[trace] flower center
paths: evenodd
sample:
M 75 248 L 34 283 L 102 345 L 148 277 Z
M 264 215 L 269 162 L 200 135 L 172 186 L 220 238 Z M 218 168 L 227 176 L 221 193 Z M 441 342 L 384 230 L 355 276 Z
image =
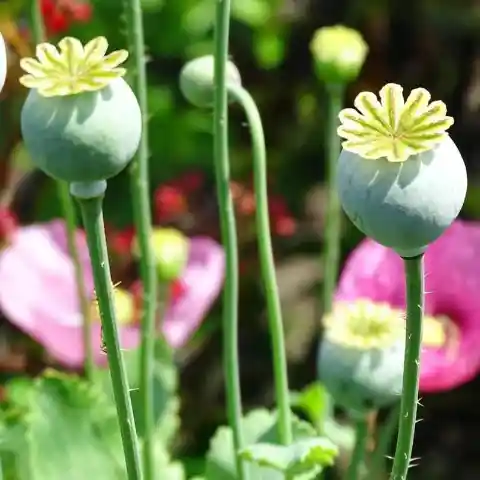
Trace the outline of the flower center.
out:
M 405 313 L 399 309 L 395 309 L 384 303 L 376 303 L 369 300 L 362 299 L 354 302 L 345 303 L 340 302 L 335 305 L 333 311 L 324 317 L 325 335 L 337 342 L 359 348 L 384 348 L 405 337 Z M 450 351 L 454 351 L 455 347 L 458 343 L 458 328 L 449 317 L 441 315 L 437 316 L 424 316 L 422 343 L 426 348 L 446 348 Z
M 113 300 L 117 323 L 121 326 L 129 326 L 135 322 L 135 303 L 133 295 L 125 289 L 120 288 L 116 285 L 114 285 Z M 98 301 L 95 297 L 91 304 L 92 314 L 92 318 L 100 322 L 100 315 Z
M 431 96 L 427 90 L 419 88 L 413 90 L 405 101 L 401 85 L 387 84 L 380 91 L 380 102 L 372 92 L 361 92 L 356 98 L 354 104 L 356 109 L 348 108 L 341 111 L 339 115 L 341 125 L 337 131 L 338 135 L 346 140 L 341 144 L 345 150 L 355 153 L 364 158 L 373 160 L 383 158 L 390 162 L 403 162 L 412 156 L 432 149 L 448 136 L 446 132 L 453 123 L 453 118 L 446 115 L 446 105 L 440 101 L 430 102 Z

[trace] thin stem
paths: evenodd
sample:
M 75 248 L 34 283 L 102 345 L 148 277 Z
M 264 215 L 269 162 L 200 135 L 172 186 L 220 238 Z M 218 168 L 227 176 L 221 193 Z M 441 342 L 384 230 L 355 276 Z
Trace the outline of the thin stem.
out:
M 325 313 L 329 312 L 332 307 L 333 296 L 337 279 L 339 266 L 340 252 L 341 216 L 341 208 L 336 186 L 336 166 L 340 152 L 341 142 L 337 134 L 338 120 L 338 115 L 342 107 L 344 88 L 342 85 L 327 85 L 328 110 L 327 117 L 327 135 L 326 139 L 327 143 L 327 195 L 325 225 L 324 272 L 323 291 L 323 308 Z
M 70 194 L 68 184 L 57 180 L 57 188 L 59 197 L 63 210 L 63 214 L 66 224 L 68 250 L 71 256 L 74 267 L 74 271 L 78 296 L 83 319 L 82 330 L 83 342 L 85 350 L 85 369 L 86 375 L 89 380 L 93 380 L 93 376 L 95 371 L 95 365 L 93 352 L 92 335 L 92 326 L 89 299 L 85 287 L 83 267 L 80 260 L 76 238 L 76 218 L 73 200 Z
M 226 74 L 226 66 L 228 54 L 231 0 L 216 0 L 215 42 L 214 89 L 214 155 L 217 193 L 219 206 L 221 233 L 226 256 L 225 279 L 223 302 L 223 329 L 224 341 L 223 349 L 227 407 L 229 423 L 233 431 L 234 448 L 237 453 L 243 446 L 242 421 L 242 409 L 238 347 L 238 248 L 235 215 L 230 189 L 230 170 L 228 150 L 228 128 Z M 247 473 L 245 463 L 236 455 L 237 478 L 241 480 L 247 479 Z
M 257 107 L 249 92 L 239 86 L 229 86 L 228 92 L 242 107 L 246 114 L 251 134 L 254 169 L 254 183 L 256 199 L 256 213 L 257 235 L 261 269 L 264 283 L 270 332 L 271 336 L 276 397 L 279 413 L 279 437 L 282 444 L 289 445 L 292 441 L 291 412 L 290 410 L 287 363 L 281 307 L 275 270 L 269 218 L 267 185 L 266 152 L 264 133 L 261 118 Z
M 385 473 L 386 470 L 385 465 L 387 456 L 393 437 L 397 430 L 400 411 L 400 402 L 397 402 L 393 408 L 392 407 L 383 425 L 381 426 L 376 448 L 371 458 L 370 467 L 371 478 L 375 480 L 379 480 L 381 475 Z
M 79 199 L 90 254 L 96 292 L 100 313 L 112 384 L 123 445 L 128 477 L 129 480 L 142 480 L 142 475 L 140 464 L 139 446 L 136 431 L 126 372 L 121 351 L 113 300 L 113 287 L 111 278 L 102 209 L 103 196 L 90 199 Z
M 85 372 L 88 379 L 92 380 L 95 368 L 95 364 L 93 358 L 93 351 L 91 331 L 91 320 L 88 299 L 84 282 L 84 272 L 80 260 L 77 245 L 75 239 L 76 226 L 75 209 L 73 200 L 69 192 L 68 184 L 63 182 L 57 181 L 57 191 L 66 227 L 68 250 L 73 262 L 77 291 L 83 318 L 82 331 L 83 340 L 85 351 Z M 33 39 L 35 44 L 45 41 L 46 37 L 44 24 L 41 9 L 40 0 L 32 0 L 30 11 L 30 20 Z
M 151 210 L 149 194 L 148 147 L 148 130 L 147 85 L 144 40 L 141 0 L 127 0 L 126 5 L 129 39 L 131 54 L 135 63 L 135 74 L 133 78 L 133 89 L 138 99 L 142 113 L 142 135 L 138 153 L 132 162 L 130 168 L 131 194 L 133 206 L 134 220 L 140 253 L 140 274 L 144 290 L 143 301 L 143 313 L 141 323 L 140 376 L 139 392 L 142 398 L 143 424 L 141 429 L 143 434 L 143 472 L 146 480 L 152 480 L 155 476 L 154 442 L 155 424 L 155 419 L 153 397 L 153 367 L 154 363 L 156 330 L 155 325 L 155 316 L 157 293 L 157 281 L 153 248 L 151 244 L 152 229 L 151 222 Z
M 361 477 L 361 473 L 364 463 L 364 458 L 365 456 L 369 430 L 368 426 L 368 422 L 366 418 L 356 420 L 356 439 L 354 448 L 346 476 L 346 480 L 357 480 Z
M 401 406 L 398 435 L 393 466 L 390 480 L 406 480 L 412 452 L 414 436 L 418 398 L 420 359 L 424 305 L 424 270 L 423 265 L 424 257 L 421 255 L 416 258 L 404 258 L 406 281 L 406 339 L 403 380 L 403 391 L 401 399 Z

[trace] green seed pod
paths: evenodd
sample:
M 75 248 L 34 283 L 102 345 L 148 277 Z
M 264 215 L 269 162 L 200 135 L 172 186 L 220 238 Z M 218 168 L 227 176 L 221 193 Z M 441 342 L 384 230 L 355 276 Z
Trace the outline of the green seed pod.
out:
M 460 153 L 446 131 L 453 124 L 453 118 L 446 116 L 446 105 L 438 101 L 430 103 L 430 93 L 420 88 L 412 91 L 409 97 L 404 101 L 401 86 L 390 84 L 382 88 L 379 102 L 374 94 L 367 92 L 360 93 L 355 101 L 356 109 L 345 109 L 340 114 L 341 125 L 337 134 L 346 139 L 337 166 L 337 187 L 342 205 L 349 218 L 361 231 L 381 244 L 394 250 L 403 257 L 413 257 L 420 254 L 447 229 L 459 214 L 466 196 L 467 184 L 466 168 Z
M 51 44 L 42 44 L 37 47 L 37 59 L 22 59 L 21 66 L 27 73 L 20 80 L 23 85 L 31 89 L 22 109 L 21 128 L 26 147 L 35 165 L 53 178 L 70 182 L 93 182 L 105 180 L 116 175 L 125 168 L 135 154 L 140 141 L 142 126 L 141 111 L 135 95 L 122 77 L 126 70 L 117 66 L 127 58 L 127 51 L 118 51 L 105 56 L 108 44 L 105 38 L 100 37 L 89 42 L 85 47 L 76 39 L 68 37 L 59 42 L 59 50 Z
M 404 321 L 401 312 L 392 309 L 387 305 L 374 304 L 368 301 L 359 301 L 351 304 L 337 304 L 332 313 L 325 318 L 325 332 L 318 356 L 318 374 L 321 381 L 329 391 L 337 403 L 345 408 L 354 416 L 363 416 L 370 411 L 390 405 L 397 401 L 401 393 L 403 381 L 403 362 L 405 343 Z
M 369 48 L 360 33 L 353 29 L 340 25 L 324 27 L 316 31 L 310 44 L 310 48 L 313 56 L 316 72 L 320 80 L 328 84 L 346 84 L 352 82 L 357 78 L 364 63 Z
M 155 228 L 152 233 L 151 239 L 156 265 L 158 276 L 160 282 L 170 282 L 180 277 L 187 263 L 189 251 L 189 243 L 188 238 L 184 236 L 181 232 L 172 228 Z M 133 255 L 138 258 L 140 254 L 138 246 L 138 240 L 136 240 L 133 247 Z
M 201 108 L 212 107 L 214 99 L 214 57 L 210 55 L 194 59 L 186 64 L 183 68 L 180 74 L 180 88 L 183 94 L 188 101 L 195 106 Z M 237 68 L 232 62 L 228 61 L 226 68 L 226 81 L 227 85 L 232 84 L 237 86 L 241 86 L 241 80 L 240 73 Z

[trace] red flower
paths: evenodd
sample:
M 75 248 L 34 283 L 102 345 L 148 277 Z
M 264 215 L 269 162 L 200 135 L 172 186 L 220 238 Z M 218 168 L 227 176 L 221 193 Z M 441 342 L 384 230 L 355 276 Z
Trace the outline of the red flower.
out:
M 92 10 L 90 4 L 79 0 L 41 0 L 41 7 L 46 29 L 49 34 L 56 34 L 66 32 L 72 23 L 79 22 L 86 22 L 91 18 Z
M 188 203 L 185 195 L 179 187 L 165 184 L 158 187 L 154 196 L 154 200 L 156 221 L 160 223 L 170 220 L 186 212 L 188 208 Z

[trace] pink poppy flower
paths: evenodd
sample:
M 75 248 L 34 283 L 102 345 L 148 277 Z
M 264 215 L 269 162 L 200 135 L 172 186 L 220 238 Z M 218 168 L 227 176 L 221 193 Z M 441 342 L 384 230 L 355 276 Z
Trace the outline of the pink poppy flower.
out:
M 432 316 L 427 321 L 421 367 L 420 389 L 424 392 L 444 391 L 460 386 L 475 377 L 480 369 L 480 223 L 456 221 L 444 234 L 428 248 L 425 258 L 426 284 L 426 294 L 425 304 L 426 314 Z M 394 252 L 369 239 L 364 239 L 349 257 L 342 273 L 336 295 L 336 300 L 351 302 L 361 298 L 387 303 L 393 307 L 404 309 L 405 301 L 404 270 L 401 258 Z M 440 327 L 442 341 L 430 343 L 428 338 L 429 330 L 435 322 L 437 335 Z
M 84 362 L 84 349 L 82 337 L 82 317 L 76 289 L 73 265 L 67 250 L 66 233 L 63 221 L 55 220 L 45 224 L 38 224 L 19 228 L 10 243 L 0 255 L 0 308 L 8 320 L 43 346 L 52 358 L 66 367 L 81 368 Z M 220 245 L 206 236 L 191 238 L 188 263 L 180 280 L 182 287 L 176 295 L 172 296 L 163 321 L 163 332 L 168 343 L 175 348 L 181 347 L 196 330 L 221 290 L 224 274 L 224 252 Z M 77 240 L 84 272 L 85 287 L 89 296 L 93 298 L 94 287 L 87 246 L 83 233 L 79 231 Z M 120 330 L 122 348 L 135 348 L 139 342 L 139 324 L 122 324 Z M 96 363 L 105 364 L 106 356 L 101 350 L 101 334 L 99 322 L 94 322 L 92 330 L 92 339 Z

